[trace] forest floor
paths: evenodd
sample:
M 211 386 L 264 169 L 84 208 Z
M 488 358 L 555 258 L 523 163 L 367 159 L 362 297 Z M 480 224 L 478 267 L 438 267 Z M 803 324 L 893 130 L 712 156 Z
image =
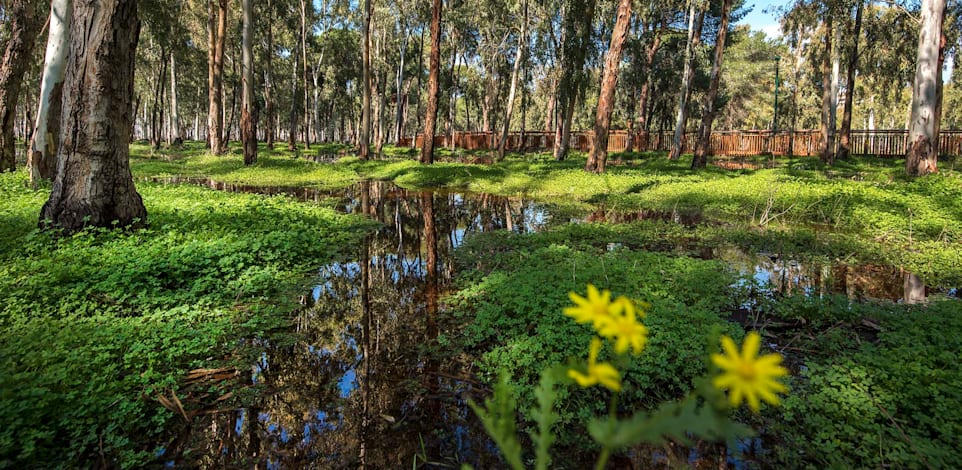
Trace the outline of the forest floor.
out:
M 181 149 L 152 152 L 140 143 L 132 146 L 131 168 L 148 210 L 149 229 L 135 232 L 93 229 L 65 238 L 34 229 L 49 189 L 28 190 L 24 171 L 0 176 L 0 280 L 0 356 L 8 358 L 0 368 L 0 466 L 138 466 L 165 458 L 175 429 L 222 403 L 244 404 L 260 392 L 244 369 L 262 354 L 255 339 L 284 337 L 317 268 L 348 256 L 379 223 L 300 196 L 307 188 L 321 195 L 367 180 L 389 180 L 404 188 L 483 193 L 545 203 L 577 223 L 558 223 L 532 234 L 517 230 L 476 232 L 452 249 L 453 277 L 442 300 L 445 312 L 437 342 L 445 357 L 472 357 L 466 372 L 488 387 L 504 371 L 515 377 L 521 407 L 533 405 L 532 388 L 541 369 L 582 354 L 590 334 L 559 315 L 570 291 L 582 292 L 587 282 L 651 303 L 649 344 L 643 357 L 628 370 L 622 407 L 649 408 L 685 393 L 694 377 L 704 374 L 704 337 L 714 324 L 738 338 L 746 328 L 764 331 L 767 345 L 784 354 L 793 374 L 784 406 L 736 416 L 762 432 L 762 449 L 745 461 L 776 467 L 950 467 L 962 457 L 962 314 L 962 178 L 953 161 L 940 162 L 940 174 L 914 180 L 903 177 L 900 161 L 860 158 L 825 167 L 814 158 L 730 159 L 698 172 L 658 155 L 619 155 L 603 176 L 584 173 L 582 155 L 558 163 L 545 154 L 511 155 L 502 163 L 473 164 L 487 155 L 444 151 L 440 163 L 426 167 L 411 160 L 411 149 L 385 149 L 390 158 L 361 162 L 341 146 L 316 146 L 308 152 L 262 151 L 256 166 L 245 168 L 237 151 L 222 157 L 206 155 L 201 144 L 189 143 Z M 561 415 L 561 449 L 591 448 L 578 429 L 586 414 L 601 413 L 599 394 L 592 390 L 567 393 Z M 267 197 L 246 192 L 279 193 L 293 196 Z

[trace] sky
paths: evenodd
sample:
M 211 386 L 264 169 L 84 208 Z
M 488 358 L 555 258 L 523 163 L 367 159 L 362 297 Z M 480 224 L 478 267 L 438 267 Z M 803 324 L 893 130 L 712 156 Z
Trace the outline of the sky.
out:
M 778 20 L 776 12 L 768 10 L 774 10 L 775 8 L 788 5 L 790 0 L 746 0 L 746 6 L 753 6 L 752 11 L 737 23 L 750 25 L 752 30 L 760 30 L 765 32 L 768 37 L 772 38 L 780 36 Z

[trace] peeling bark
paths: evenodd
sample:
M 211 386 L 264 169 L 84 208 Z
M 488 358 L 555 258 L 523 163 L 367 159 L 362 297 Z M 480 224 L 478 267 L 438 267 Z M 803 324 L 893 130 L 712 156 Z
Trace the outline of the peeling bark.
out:
M 41 89 L 36 124 L 28 158 L 31 184 L 35 185 L 42 179 L 53 179 L 56 168 L 56 154 L 59 143 L 63 85 L 67 55 L 69 50 L 69 34 L 73 3 L 69 0 L 53 0 L 51 4 L 51 10 Z
M 129 131 L 132 121 L 133 76 L 140 23 L 137 17 L 137 0 L 91 0 L 74 3 L 73 22 L 75 30 L 87 33 L 73 35 L 67 62 L 61 147 L 58 151 L 58 169 L 49 200 L 43 206 L 40 219 L 41 227 L 57 227 L 70 234 L 89 226 L 109 227 L 115 224 L 134 228 L 145 226 L 147 213 L 141 198 L 135 189 L 129 166 Z

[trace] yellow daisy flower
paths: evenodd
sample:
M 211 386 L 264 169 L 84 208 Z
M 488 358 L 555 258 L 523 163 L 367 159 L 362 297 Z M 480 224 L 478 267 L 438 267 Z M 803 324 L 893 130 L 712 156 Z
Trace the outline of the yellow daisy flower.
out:
M 760 399 L 774 405 L 780 403 L 776 393 L 788 391 L 786 386 L 774 379 L 788 375 L 788 370 L 779 365 L 783 359 L 780 354 L 768 354 L 758 357 L 761 338 L 757 332 L 750 332 L 745 339 L 741 353 L 740 354 L 733 340 L 726 336 L 721 338 L 724 354 L 712 354 L 712 361 L 723 370 L 722 374 L 713 379 L 713 385 L 720 390 L 729 390 L 729 400 L 732 407 L 737 407 L 743 400 L 747 401 L 749 407 L 755 412 L 759 411 Z
M 564 309 L 564 314 L 571 317 L 578 323 L 592 323 L 596 329 L 608 321 L 623 308 L 622 304 L 611 301 L 611 292 L 607 289 L 600 292 L 595 286 L 587 284 L 587 297 L 583 297 L 573 292 L 569 292 L 569 298 L 577 305 L 573 307 L 568 307 Z
M 615 392 L 619 392 L 621 388 L 619 372 L 610 363 L 597 363 L 596 360 L 602 346 L 601 340 L 596 337 L 592 339 L 589 352 L 589 357 L 587 367 L 587 375 L 572 369 L 568 370 L 568 375 L 584 388 L 599 384 Z
M 648 329 L 636 319 L 637 311 L 633 302 L 625 297 L 620 297 L 615 302 L 622 304 L 622 313 L 613 315 L 610 321 L 606 322 L 599 330 L 599 335 L 615 341 L 615 351 L 619 354 L 624 354 L 630 347 L 635 355 L 640 354 L 647 340 Z M 644 315 L 643 311 L 639 313 Z

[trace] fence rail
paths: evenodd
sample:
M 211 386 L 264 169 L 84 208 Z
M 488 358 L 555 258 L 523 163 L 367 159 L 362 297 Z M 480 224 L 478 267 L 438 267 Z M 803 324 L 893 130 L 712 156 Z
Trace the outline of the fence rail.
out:
M 710 137 L 710 154 L 718 156 L 743 156 L 776 155 L 814 156 L 819 154 L 822 140 L 818 130 L 779 131 L 774 134 L 770 131 L 745 130 L 713 132 Z M 853 130 L 851 134 L 852 155 L 867 155 L 883 157 L 899 157 L 905 155 L 909 132 L 902 130 Z M 673 132 L 637 133 L 630 137 L 626 131 L 612 131 L 609 135 L 608 152 L 623 152 L 629 148 L 628 143 L 631 138 L 631 149 L 635 151 L 667 151 L 672 148 Z M 499 143 L 499 134 L 488 132 L 455 132 L 450 135 L 438 135 L 434 137 L 435 146 L 475 150 L 496 150 Z M 551 132 L 527 132 L 523 134 L 515 132 L 508 135 L 506 147 L 509 151 L 533 151 L 554 148 L 555 134 Z M 940 132 L 940 155 L 962 156 L 962 130 L 950 130 Z M 569 145 L 572 150 L 588 151 L 592 148 L 594 137 L 592 132 L 572 132 Z M 682 152 L 693 152 L 697 133 L 691 132 L 684 134 L 682 141 Z M 420 148 L 423 143 L 423 135 L 418 135 L 414 138 L 401 139 L 400 145 Z

